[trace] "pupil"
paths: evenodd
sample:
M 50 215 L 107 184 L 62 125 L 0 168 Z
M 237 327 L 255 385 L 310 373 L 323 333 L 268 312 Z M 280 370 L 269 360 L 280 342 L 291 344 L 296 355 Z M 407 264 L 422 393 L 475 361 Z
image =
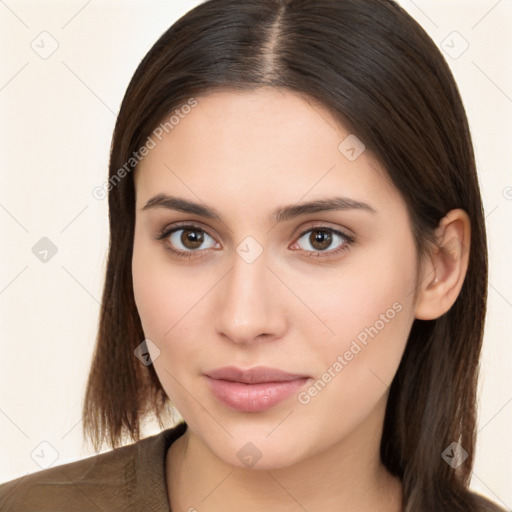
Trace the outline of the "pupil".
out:
M 310 239 L 312 246 L 319 250 L 325 249 L 329 247 L 331 243 L 332 239 L 332 235 L 327 231 L 316 231 L 312 233 Z
M 183 230 L 182 237 L 181 235 L 181 240 L 184 246 L 190 249 L 194 249 L 200 247 L 204 239 L 204 235 L 200 231 L 194 230 Z

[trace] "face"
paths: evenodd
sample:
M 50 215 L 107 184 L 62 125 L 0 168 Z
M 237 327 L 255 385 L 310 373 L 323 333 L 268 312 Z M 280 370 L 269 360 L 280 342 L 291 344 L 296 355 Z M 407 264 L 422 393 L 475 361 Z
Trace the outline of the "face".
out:
M 257 456 L 259 468 L 284 467 L 341 445 L 371 422 L 381 427 L 388 389 L 401 359 L 414 317 L 413 291 L 417 283 L 415 246 L 405 203 L 372 156 L 361 145 L 324 107 L 305 97 L 272 87 L 248 92 L 217 92 L 196 98 L 197 104 L 160 138 L 136 170 L 136 222 L 132 268 L 136 303 L 146 337 L 159 349 L 152 351 L 155 369 L 165 391 L 187 423 L 190 431 L 219 459 L 240 467 L 247 465 L 245 456 Z

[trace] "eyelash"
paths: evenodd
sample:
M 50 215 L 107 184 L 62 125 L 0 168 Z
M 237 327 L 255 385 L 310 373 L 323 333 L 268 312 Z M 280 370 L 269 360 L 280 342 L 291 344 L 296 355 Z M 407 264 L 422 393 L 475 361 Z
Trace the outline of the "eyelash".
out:
M 215 249 L 210 249 L 190 251 L 183 251 L 172 248 L 167 242 L 167 238 L 176 231 L 185 230 L 193 230 L 203 232 L 213 239 L 215 238 L 198 225 L 188 224 L 183 224 L 169 228 L 165 228 L 160 231 L 156 237 L 156 240 L 161 241 L 166 249 L 174 255 L 179 257 L 191 259 L 192 257 L 203 257 Z M 344 239 L 343 244 L 337 249 L 329 251 L 302 251 L 308 253 L 308 257 L 314 257 L 327 259 L 338 255 L 348 250 L 354 242 L 354 238 L 340 230 L 324 225 L 318 225 L 309 228 L 301 232 L 296 239 L 298 242 L 305 234 L 316 231 L 325 231 L 331 234 L 337 235 Z M 199 253 L 199 256 L 195 255 Z

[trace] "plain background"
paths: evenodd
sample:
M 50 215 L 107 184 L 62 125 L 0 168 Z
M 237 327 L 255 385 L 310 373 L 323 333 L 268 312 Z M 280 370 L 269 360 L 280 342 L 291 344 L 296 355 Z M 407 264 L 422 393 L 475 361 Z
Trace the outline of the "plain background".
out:
M 159 36 L 198 1 L 128 1 L 98 0 L 29 2 L 9 0 L 0 1 L 0 42 L 2 47 L 0 74 L 0 344 L 0 482 L 53 465 L 75 460 L 94 454 L 81 440 L 81 405 L 96 334 L 108 239 L 107 201 L 94 198 L 91 191 L 105 182 L 111 136 L 121 99 L 136 66 Z M 473 134 L 488 230 L 490 262 L 489 304 L 480 383 L 479 437 L 472 487 L 512 510 L 512 442 L 512 385 L 510 376 L 512 369 L 512 287 L 510 222 L 512 218 L 512 128 L 512 69 L 509 62 L 512 45 L 512 0 L 449 1 L 403 0 L 399 2 L 428 32 L 444 53 L 459 85 Z M 42 262 L 33 249 L 46 236 L 56 248 Z M 157 431 L 149 424 L 147 434 Z

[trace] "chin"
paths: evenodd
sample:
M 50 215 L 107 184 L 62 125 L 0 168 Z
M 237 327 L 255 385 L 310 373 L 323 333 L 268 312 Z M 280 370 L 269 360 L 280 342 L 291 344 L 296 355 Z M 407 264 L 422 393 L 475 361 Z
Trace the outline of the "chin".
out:
M 227 464 L 241 469 L 258 470 L 274 470 L 288 467 L 307 457 L 305 451 L 298 452 L 297 447 L 301 445 L 300 439 L 293 436 L 276 436 L 273 440 L 263 434 L 257 436 L 253 436 L 247 435 L 235 437 L 231 440 L 220 446 L 217 438 L 215 445 L 210 447 L 217 457 L 224 461 Z M 285 438 L 288 442 L 283 442 Z

